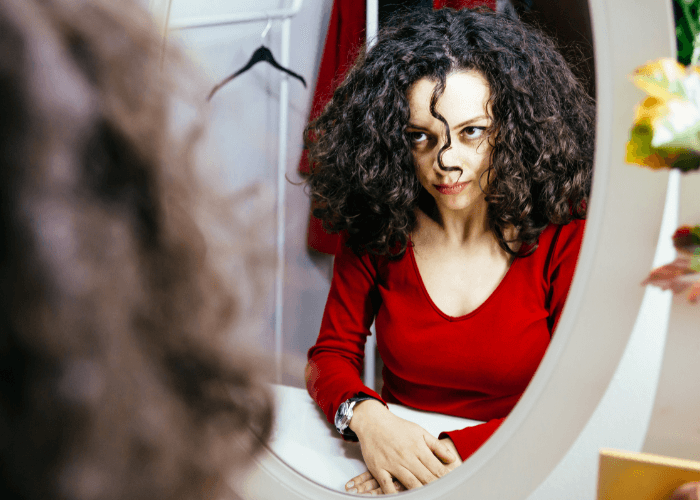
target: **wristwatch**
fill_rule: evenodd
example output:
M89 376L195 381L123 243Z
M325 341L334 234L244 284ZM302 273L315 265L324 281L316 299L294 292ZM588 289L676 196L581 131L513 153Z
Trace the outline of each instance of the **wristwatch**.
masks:
M340 405L336 413L334 421L337 431L343 436L357 441L357 435L348 427L353 415L353 409L357 403L371 399L378 400L372 396L362 395L361 395L347 399Z

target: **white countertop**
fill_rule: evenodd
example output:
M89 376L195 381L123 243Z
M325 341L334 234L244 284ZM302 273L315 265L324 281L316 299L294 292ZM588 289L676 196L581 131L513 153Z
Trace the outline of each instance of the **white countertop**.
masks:
M345 483L353 477L367 470L362 457L360 447L358 443L344 441L331 424L327 422L322 412L304 389L273 384L272 389L276 407L275 423L269 446L272 452L298 472L317 483L330 488L343 491ZM481 423L477 421L418 410L391 403L388 408L396 415L420 425L436 437L443 431L458 429Z

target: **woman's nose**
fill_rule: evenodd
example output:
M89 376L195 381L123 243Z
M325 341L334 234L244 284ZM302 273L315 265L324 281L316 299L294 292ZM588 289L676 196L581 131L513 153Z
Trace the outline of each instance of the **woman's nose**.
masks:
M451 145L449 148L443 151L441 156L438 154L435 161L435 168L442 171L463 170L463 160L459 154L458 149ZM439 164L441 160L442 165Z

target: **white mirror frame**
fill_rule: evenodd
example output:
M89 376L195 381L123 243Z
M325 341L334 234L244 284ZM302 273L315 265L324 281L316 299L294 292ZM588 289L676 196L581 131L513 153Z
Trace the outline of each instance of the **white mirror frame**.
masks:
M625 147L636 106L643 96L631 83L629 76L634 69L652 59L672 56L675 52L675 36L671 0L589 0L596 61L597 113L597 137L594 181L586 232L574 281L555 336L536 374L521 400L492 438L455 472L426 487L400 494L405 499L484 500L525 499L544 481L566 454L591 417L609 384L626 346L641 305L644 289L639 285L652 265L664 207L668 175L625 164ZM322 487L300 475L270 452L265 450L256 460L256 468L242 487L243 497L253 500L349 499L349 495Z

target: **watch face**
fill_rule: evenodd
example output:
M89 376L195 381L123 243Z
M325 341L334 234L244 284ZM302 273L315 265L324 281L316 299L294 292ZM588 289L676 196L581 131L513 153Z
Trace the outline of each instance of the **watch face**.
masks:
M351 415L347 415L350 413L350 406L347 402L343 402L340 406L338 411L335 417L335 425L337 430L342 434L347 427L350 419Z

